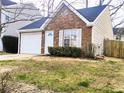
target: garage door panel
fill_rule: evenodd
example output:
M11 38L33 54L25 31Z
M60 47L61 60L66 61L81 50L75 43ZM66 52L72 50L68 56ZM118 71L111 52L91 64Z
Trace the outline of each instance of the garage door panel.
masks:
M41 54L41 32L37 32L39 33L25 33L21 34L21 53L28 54Z

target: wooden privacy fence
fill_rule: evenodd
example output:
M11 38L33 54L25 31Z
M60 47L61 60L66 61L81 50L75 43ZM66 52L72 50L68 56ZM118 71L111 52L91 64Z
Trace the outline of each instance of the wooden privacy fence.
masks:
M104 55L106 56L113 57L124 58L124 41L120 41L110 40L105 40L104 43Z

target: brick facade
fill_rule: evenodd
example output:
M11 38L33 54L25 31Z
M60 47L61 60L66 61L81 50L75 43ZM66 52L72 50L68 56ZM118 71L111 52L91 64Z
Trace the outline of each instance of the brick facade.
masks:
M82 43L82 49L86 47L87 44L91 43L91 39L92 27L88 27L87 28L86 23L83 22L79 17L66 7L63 7L57 14L54 18L53 17L49 24L45 27L44 31L42 31L42 51L41 49L42 54L44 53L45 41L45 31L50 31L50 30L54 31L54 47L58 47L59 45L59 31L63 29L82 29L82 40L81 45Z

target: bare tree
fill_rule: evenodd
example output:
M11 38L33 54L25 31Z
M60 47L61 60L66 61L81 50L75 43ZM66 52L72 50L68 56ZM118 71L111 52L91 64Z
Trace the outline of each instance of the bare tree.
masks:
M88 8L89 2L90 1L86 0L86 8Z
M51 12L52 14L55 7L54 5L55 1L56 0L38 0L38 4L40 8L42 14L46 16L50 16Z
M2 29L1 24L1 17L2 5L2 1L0 0L0 36L1 38L1 33Z
M49 17L51 13L53 13L54 4L55 0L48 0L48 4L47 2L48 8L48 15Z

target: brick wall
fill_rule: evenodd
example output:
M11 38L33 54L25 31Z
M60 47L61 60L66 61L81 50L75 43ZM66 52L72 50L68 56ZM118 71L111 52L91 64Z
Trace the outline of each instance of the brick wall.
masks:
M82 44L81 42L82 46L82 49L86 47L86 45L90 43L91 41L91 34L92 28L90 27L86 27L86 24L77 16L70 10L66 7L63 7L57 14L54 18L52 18L51 22L47 25L42 34L43 35L42 40L42 53L44 53L45 42L43 41L45 41L44 38L45 34L44 36L45 32L44 34L45 31L50 31L50 30L54 31L54 47L58 47L59 45L59 31L63 29L75 29L73 28L78 29L82 29Z

